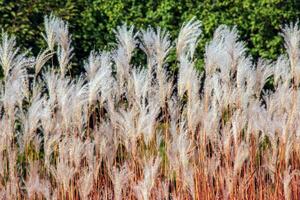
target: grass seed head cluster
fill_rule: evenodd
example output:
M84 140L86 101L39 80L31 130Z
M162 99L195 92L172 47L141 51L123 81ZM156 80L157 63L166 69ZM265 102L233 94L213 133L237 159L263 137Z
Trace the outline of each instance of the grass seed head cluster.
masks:
M284 26L281 34L285 40L286 53L274 61L260 59L256 62L248 55L244 43L240 41L236 27L219 26L205 49L204 72L200 74L193 66L197 59L195 52L201 32L201 23L194 18L182 26L177 39L173 43L168 32L160 28L148 28L137 32L133 26L122 25L115 29L116 41L115 48L111 51L92 51L84 63L85 72L79 77L71 77L73 51L72 40L67 23L52 15L44 18L45 31L42 35L48 45L35 57L29 56L28 52L20 52L15 39L3 31L0 46L0 64L4 76L0 85L0 199L67 199L71 200L80 199L136 199L141 200L160 199L297 199L300 195L300 94L299 90L300 78L300 28L298 23ZM168 58L171 52L176 53L178 71L174 77L168 69ZM145 66L136 66L132 60L138 48L145 57Z

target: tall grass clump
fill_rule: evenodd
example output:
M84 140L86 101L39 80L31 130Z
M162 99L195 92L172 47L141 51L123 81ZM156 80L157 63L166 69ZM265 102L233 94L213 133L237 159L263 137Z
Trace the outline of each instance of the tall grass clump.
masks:
M285 42L286 53L274 61L260 59L256 62L248 55L243 42L239 40L237 28L222 25L217 28L211 41L206 45L204 71L201 75L194 67L197 57L196 48L201 32L201 23L194 19L182 25L178 38L172 43L170 33L163 29L151 27L137 32L133 26L123 25L115 29L116 39L115 48L111 51L92 51L84 64L85 73L77 77L71 77L73 51L72 40L67 23L52 15L45 18L45 32L43 36L47 45L36 57L29 56L29 52L21 52L14 37L3 31L0 43L0 63L4 77L0 85L0 199L60 199L118 199L279 199L299 199L300 193L300 30L298 23L284 26L281 32ZM176 54L178 71L171 71L169 55ZM144 54L145 64L133 62L135 54Z

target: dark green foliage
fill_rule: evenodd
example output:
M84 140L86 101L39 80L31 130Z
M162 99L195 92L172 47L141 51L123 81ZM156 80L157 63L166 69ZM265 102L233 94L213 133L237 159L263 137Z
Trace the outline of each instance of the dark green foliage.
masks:
M296 0L214 0L140 0L68 0L64 1L58 0L0 0L0 29L16 35L18 44L25 48L31 48L33 54L37 54L40 48L46 46L41 36L43 29L43 16L52 12L70 23L70 31L72 35L76 55L74 59L75 66L79 66L92 49L111 49L114 44L114 38L113 29L124 22L135 25L138 28L147 28L148 25L155 26L160 26L170 31L172 38L176 38L181 25L193 16L202 21L203 34L199 46L197 55L200 59L196 64L198 69L202 67L204 50L206 44L211 38L214 30L221 24L233 25L237 25L242 40L246 41L250 53L255 59L259 57L274 59L283 51L282 39L278 34L281 25L287 23L296 21L300 13L300 3Z

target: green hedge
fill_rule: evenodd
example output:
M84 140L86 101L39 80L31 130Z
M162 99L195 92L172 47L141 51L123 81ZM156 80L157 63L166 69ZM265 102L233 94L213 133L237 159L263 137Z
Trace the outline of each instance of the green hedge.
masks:
M144 28L149 25L154 26L160 26L170 31L173 39L175 39L181 25L185 21L189 19L193 16L202 21L203 32L198 52L200 59L203 54L205 45L210 39L216 27L221 24L233 25L237 25L242 40L246 41L249 51L254 58L261 57L273 59L283 51L282 38L277 34L282 24L296 21L300 13L300 3L296 0L225 0L221 1L217 0L112 0L34 0L30 1L26 0L0 0L0 29L16 35L18 43L26 48L31 48L34 54L38 53L39 49L46 46L41 36L43 29L43 16L52 13L66 20L70 23L71 32L73 36L77 64L82 62L91 49L109 49L113 46L114 38L112 31L115 27L123 22L134 25L139 28ZM201 61L197 66L201 68Z

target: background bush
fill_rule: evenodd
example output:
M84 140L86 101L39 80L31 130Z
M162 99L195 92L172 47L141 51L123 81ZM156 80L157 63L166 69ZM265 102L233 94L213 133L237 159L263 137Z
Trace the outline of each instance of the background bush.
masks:
M104 0L69 0L65 1L57 0L34 0L30 1L26 0L0 0L0 28L17 36L17 43L26 48L30 48L34 54L37 54L40 48L45 46L41 36L43 29L43 16L52 12L70 23L70 30L73 34L73 45L75 49L75 59L74 63L81 63L91 49L111 49L113 45L114 39L113 29L124 22L129 24L133 24L138 28L145 28L149 25L156 26L160 26L170 31L173 38L175 38L179 29L183 22L195 15L202 23L203 34L199 45L198 52L200 60L196 67L201 68L204 49L206 42L210 40L213 32L217 26L221 24L232 25L237 25L239 32L240 30L241 40L246 41L250 53L254 58L261 57L271 59L275 58L283 51L282 39L278 34L281 25L287 23L295 21L300 13L300 3L296 0L228 0L224 1L214 0L204 0L200 1L194 0L112 0L108 1ZM80 71L79 65L73 69Z

